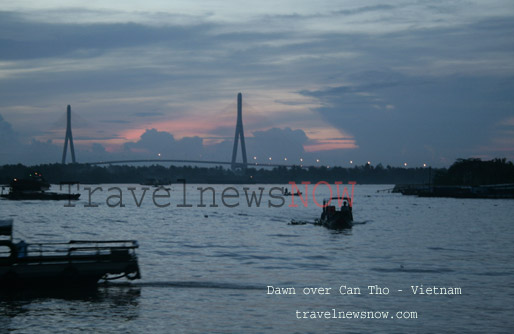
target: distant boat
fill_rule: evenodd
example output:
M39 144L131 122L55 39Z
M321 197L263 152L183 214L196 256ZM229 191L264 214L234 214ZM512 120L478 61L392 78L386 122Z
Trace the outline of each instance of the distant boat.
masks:
M343 229L352 228L353 224L352 202L346 197L342 200L342 204L338 210L337 205L327 205L328 202L332 203L334 202L339 203L340 199L336 197L334 197L329 200L323 202L323 210L320 218L317 223L326 227L330 229Z
M168 180L156 179L156 178L154 179L150 179L144 180L146 181L140 184L142 185L146 185L156 187L161 187L165 185L169 185L172 183Z
M98 241L74 240L62 243L39 243L33 244L22 241L14 243L12 239L12 231L13 219L8 220L0 220L0 236L9 236L0 241L0 288L14 287L43 286L51 285L56 286L79 286L95 284L101 279L109 280L125 277L131 280L141 278L135 249L139 246L135 240L104 240Z
M14 178L9 185L9 192L6 194L1 193L0 197L12 200L79 200L80 194L49 192L45 191L50 188L50 184L44 179L41 173L36 172L31 174L30 174L28 178Z
M514 184L499 184L475 186L465 185L415 185L395 185L392 193L400 193L403 195L413 195L421 197L441 197L464 198L501 199L514 199Z
M12 192L12 191L7 194L0 195L0 197L5 198L11 200L78 200L81 194L73 194L50 192Z
M298 196L302 195L302 192L298 191L296 193L292 193L286 188L284 192L283 190L283 196Z
M32 191L47 191L50 187L50 183L47 182L39 172L35 172L30 174L28 178L14 178L10 183L10 188L20 192L27 191L27 192Z

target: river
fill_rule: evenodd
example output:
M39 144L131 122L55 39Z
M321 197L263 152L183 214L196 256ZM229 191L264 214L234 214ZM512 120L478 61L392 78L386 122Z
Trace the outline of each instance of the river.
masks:
M411 197L376 191L392 187L381 185L355 185L353 214L357 224L350 230L334 231L308 223L304 225L290 225L291 218L312 223L321 211L312 198L313 185L309 185L307 207L296 197L297 207L290 207L292 197L285 197L284 203L269 194L274 185L214 185L216 207L212 206L211 189L204 192L203 204L199 189L209 185L173 185L169 197L163 189L153 197L155 188L144 189L139 185L99 185L103 188L89 195L88 185L80 185L81 199L70 208L64 201L0 201L1 218L14 218L14 237L29 242L64 241L72 239L137 239L142 279L137 281L118 281L81 291L55 290L3 292L0 299L0 327L13 333L44 333L93 331L97 333L452 333L508 333L514 328L514 204L513 200L490 200ZM264 188L260 206L248 206L244 187L248 193ZM330 195L327 185L320 185L315 192L317 201ZM119 204L119 197L113 195L121 194L124 207L108 205ZM224 189L234 187L226 191L225 204L221 199ZM184 190L188 207L177 207L184 203Z

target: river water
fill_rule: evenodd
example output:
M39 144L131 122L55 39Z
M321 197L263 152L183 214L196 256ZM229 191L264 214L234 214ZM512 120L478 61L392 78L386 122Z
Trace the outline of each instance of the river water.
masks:
M313 201L310 185L307 208L295 197L296 207L290 207L291 197L280 207L268 207L269 203L279 205L281 201L269 196L272 185L235 186L240 197L225 197L227 204L240 204L235 207L226 207L220 200L224 185L214 185L217 207L211 207L210 190L204 193L204 207L200 207L200 185L186 185L186 207L176 207L184 201L182 185L172 186L170 197L151 197L155 188L148 189L138 207L130 188L139 202L144 191L140 185L101 185L102 189L92 194L90 204L86 185L80 185L81 199L72 207L65 207L66 202L50 201L0 201L1 218L14 218L14 237L28 242L65 241L72 239L137 239L139 243L138 255L143 278L137 281L119 281L80 291L39 291L3 292L0 299L0 329L15 333L95 332L102 333L341 333L510 333L514 327L514 202L510 200L419 198L377 191L390 186L355 185L354 218L357 224L349 231L332 231L312 224L288 225L291 219L313 222L321 210ZM260 207L248 206L243 187L258 191L258 187L264 188ZM421 287L427 291L434 287L451 289L459 294L419 294ZM120 199L108 196L119 193L110 187L120 187L124 207L108 207ZM328 188L320 185L315 192L316 200L329 196ZM277 288L294 288L295 294L268 294ZM351 318L354 313L374 318ZM232 189L225 194L235 195Z

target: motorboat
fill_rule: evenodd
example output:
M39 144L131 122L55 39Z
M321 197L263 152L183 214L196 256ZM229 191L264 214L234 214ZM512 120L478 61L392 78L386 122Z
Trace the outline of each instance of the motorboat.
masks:
M283 196L298 196L302 195L302 191L301 193L299 190L295 193L290 192L286 187L285 190L283 192Z
M334 197L323 201L323 210L320 218L317 223L326 227L330 229L344 229L351 228L353 225L352 201L346 197L342 198ZM332 203L336 203L338 205L333 205Z

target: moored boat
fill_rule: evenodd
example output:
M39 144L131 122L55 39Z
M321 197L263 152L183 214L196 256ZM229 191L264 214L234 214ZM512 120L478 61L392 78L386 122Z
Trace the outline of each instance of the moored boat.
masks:
M96 284L100 279L109 280L125 277L130 280L141 278L137 257L134 250L138 248L137 240L101 240L97 241L85 240L72 240L68 242L28 243L21 241L15 243L12 239L12 220L0 220L0 235L4 236L4 240L0 240L0 287L21 287L53 285L58 286L79 286Z
M28 192L26 191L22 192L10 191L9 193L0 195L3 199L4 198L11 200L79 200L80 194L57 193L55 192L33 192L35 191Z
M28 178L14 178L9 185L9 191L7 194L3 194L3 188L0 197L12 200L78 200L80 196L79 192L74 194L70 193L47 192L51 185L42 177L41 173L35 172L36 173L30 174Z

